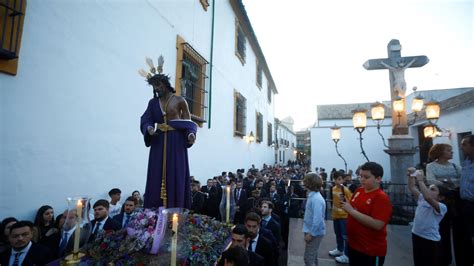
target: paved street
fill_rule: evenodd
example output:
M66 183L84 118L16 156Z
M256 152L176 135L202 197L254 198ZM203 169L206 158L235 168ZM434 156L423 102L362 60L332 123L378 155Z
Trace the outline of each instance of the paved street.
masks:
M388 250L384 266L391 266L409 266L413 265L412 257L411 234L411 228L408 226L390 225L387 227L388 235ZM288 266L299 266L304 265L303 257L304 251L304 242L302 232L302 227L303 219L291 218L290 223L290 232L288 254ZM327 231L326 235L323 239L319 252L319 265L324 266L338 265L333 258L328 255L328 252L336 247L336 243L332 220L326 221Z

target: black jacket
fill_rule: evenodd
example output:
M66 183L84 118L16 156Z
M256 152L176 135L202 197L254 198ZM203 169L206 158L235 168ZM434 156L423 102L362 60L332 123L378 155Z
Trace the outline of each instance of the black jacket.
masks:
M23 266L36 265L38 266L45 265L50 262L54 259L50 249L44 246L37 244L33 243L29 250L24 259L22 264ZM0 254L0 265L9 265L9 261L11 254L12 250L11 248Z
M122 226L120 225L122 224L113 219L109 217L108 217L102 229L102 230L107 231L111 230L114 231L120 230ZM89 241L91 241L95 240L96 236L94 233L95 227L95 225L97 221L95 219L91 221L91 226L93 231L91 233L91 237L90 235Z
M255 252L256 253L264 258L265 262L264 266L272 266L276 265L275 258L273 252L272 245L271 241L266 238L262 235L259 235L259 236L256 247Z

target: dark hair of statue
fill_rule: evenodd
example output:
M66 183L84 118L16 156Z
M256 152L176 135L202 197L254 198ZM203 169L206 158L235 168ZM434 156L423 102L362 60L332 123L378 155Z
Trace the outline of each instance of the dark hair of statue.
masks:
M158 85L159 83L160 82L167 87L170 92L175 93L176 93L176 91L171 85L169 80L170 78L169 76L162 74L155 74L155 75L148 79L148 84L153 86L154 85ZM153 90L153 93L154 97L158 97L157 96Z

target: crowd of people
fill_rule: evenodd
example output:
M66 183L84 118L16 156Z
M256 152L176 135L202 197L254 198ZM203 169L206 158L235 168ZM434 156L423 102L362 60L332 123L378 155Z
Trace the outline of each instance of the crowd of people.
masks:
M45 205L39 208L33 222L25 220L20 221L13 217L4 218L0 225L0 265L45 265L72 252L74 246L77 212L64 211L55 217L53 206ZM101 230L118 230L127 226L134 211L144 205L139 191L134 191L130 196L126 198L123 204L119 203L121 196L121 190L115 187L109 191L110 201L106 199L99 199L93 204L91 213L91 227L92 231L89 239L80 238L89 242L93 241Z
M237 225L242 225L246 229L238 228L234 230L246 239L246 254L252 252L252 261L256 261L258 266L263 261L265 265L278 265L278 259L281 247L286 248L288 240L289 215L295 215L301 211L301 200L291 201L295 199L305 197L305 191L299 182L290 182L290 180L298 180L308 171L306 167L293 163L290 167L270 166L264 165L261 171L253 166L246 172L242 169L238 169L235 174L231 172L209 179L206 186L201 187L198 181L193 179L192 186L192 211L220 219L219 207L222 195L222 185L229 184L233 186L237 211L233 221ZM44 265L49 262L69 254L73 249L76 225L76 212L65 211L56 216L52 206L44 205L39 208L34 221L20 221L13 217L3 219L0 226L0 265ZM94 203L90 212L91 234L87 241L93 241L101 230L118 230L127 226L134 211L143 207L144 200L141 196L139 191L135 191L121 203L121 189L113 188L108 192L110 199L99 199Z
M453 158L453 148L448 144L434 144L429 152L430 163L426 164L426 169L417 169L412 167L407 170L407 188L417 202L412 228L413 265L470 265L474 264L473 254L474 204L474 135L469 135L462 138L461 146L464 156L461 167L449 161ZM318 169L323 188L325 183L330 187L328 195L324 195L326 190L315 191L332 203L332 217L337 246L334 250L329 251L329 255L334 257L338 263L348 263L352 265L383 265L387 251L386 226L391 218L392 205L389 198L382 188L383 167L373 162L368 162L361 166L356 172L358 178L356 182L351 177L351 173L333 169L330 174L331 179L326 181L327 175L323 169ZM311 237L307 240L305 235L307 248L311 246L312 251L317 250L309 240L319 239L324 229L316 233L311 233ZM318 265L311 252L305 254L305 265ZM317 222L311 224L319 224L326 217L318 211ZM308 199L305 215L312 212L308 212Z
M236 209L232 222L236 225L232 228L230 248L223 252L218 265L278 265L281 250L288 247L289 218L303 215L303 235L305 243L304 265L318 265L318 249L326 233L327 202L331 203L331 214L337 246L328 253L339 263L348 263L352 265L383 265L387 251L387 234L386 227L392 216L392 204L389 197L381 187L384 170L377 162L367 162L360 166L355 173L333 169L328 175L322 167L312 172L308 167L295 164L285 167L264 165L260 170L253 166L245 172L243 168L232 172L223 172L218 176L208 179L204 187L194 177L192 183L192 211L223 220L219 208L222 199L223 185L232 186ZM450 265L454 259L457 265L473 265L472 237L474 209L474 135L462 138L461 147L465 156L461 166L450 162L453 154L451 145L445 144L435 144L429 151L430 162L425 170L407 169L407 187L417 202L412 231L413 259L415 265ZM0 247L0 265L42 265L53 259L63 256L72 250L75 215L70 217L67 211L55 217L53 207L45 205L39 208L34 221L19 221L12 217L6 218L1 222ZM109 191L110 200L102 199L93 204L92 231L89 241L93 240L100 230L117 230L126 226L133 211L143 206L143 200L137 190L120 205L121 191L117 187Z
M304 176L309 170L306 166L292 163L284 167L263 165L262 169L257 169L254 165L246 172L242 169L238 169L234 172L223 172L219 175L207 180L206 185L202 186L198 180L192 180L192 205L191 209L195 212L213 217L219 220L223 220L219 210L223 191L222 186L227 185L232 187L236 209L233 222L236 226L232 233L232 247L239 246L244 247L252 265L279 265L280 249L286 249L288 244L289 224L289 218L298 216L302 211L302 205L307 192L301 182ZM234 251L230 254L241 254L241 252ZM263 264L258 263L263 260Z

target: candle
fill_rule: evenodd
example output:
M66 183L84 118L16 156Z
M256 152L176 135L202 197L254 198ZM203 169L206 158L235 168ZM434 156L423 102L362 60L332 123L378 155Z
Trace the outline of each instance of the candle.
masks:
M77 202L77 219L75 232L74 243L73 253L76 254L79 252L80 234L80 226L82 222L82 208L83 208L81 199L80 201L79 199Z
M230 186L227 186L226 191L227 195L226 193L226 223L229 224L230 216Z
M172 235L171 254L171 264L172 266L176 266L177 247L177 243L178 225L178 216L175 212L175 214L173 214L172 223Z

